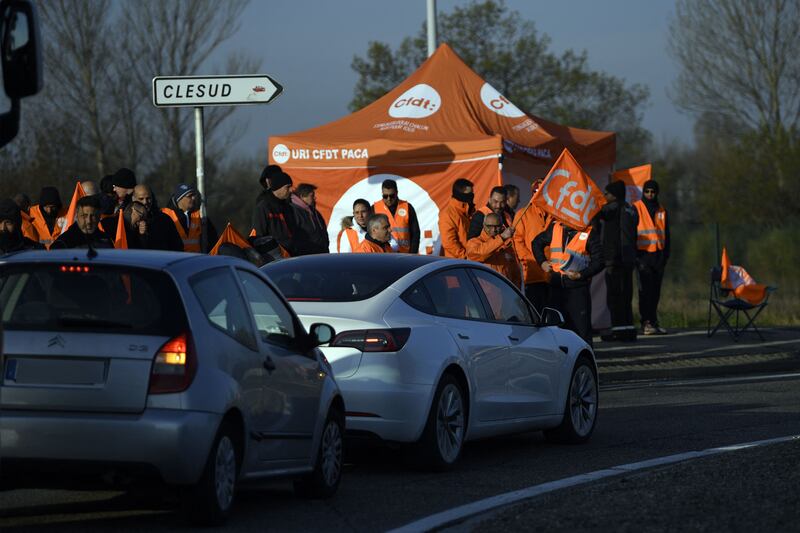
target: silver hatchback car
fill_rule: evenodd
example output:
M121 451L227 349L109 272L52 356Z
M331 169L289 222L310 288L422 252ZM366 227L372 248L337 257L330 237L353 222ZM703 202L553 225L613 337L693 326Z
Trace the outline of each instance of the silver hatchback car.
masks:
M0 309L4 331L0 396L0 483L4 489L94 484L96 480L123 487L152 480L180 487L189 518L194 522L220 524L229 515L238 482L274 476L294 476L297 492L314 497L329 497L338 489L342 468L345 406L329 365L316 346L334 338L332 327L317 323L306 330L271 282L253 266L233 258L164 252L103 250L91 258L84 249L43 252L25 252L0 259Z

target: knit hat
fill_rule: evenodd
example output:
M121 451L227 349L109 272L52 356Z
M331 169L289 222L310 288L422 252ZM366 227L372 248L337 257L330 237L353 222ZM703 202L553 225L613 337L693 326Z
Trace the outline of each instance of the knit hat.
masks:
M176 205L182 198L191 193L199 194L196 188L192 186L185 184L179 184L176 188L172 196L173 199Z
M267 165L263 169L259 179L259 183L260 183L262 187L266 187L267 181L272 179L276 174L282 173L282 168L278 165Z
M269 178L270 182L270 190L273 191L277 190L287 185L292 185L293 183L292 178L287 174L281 171L282 172L277 173Z
M652 179L645 182L642 188L642 192L643 191L647 189L653 189L658 196L659 192L659 187L658 183L654 180L653 181Z
M39 200L39 205L42 207L49 205L53 205L60 209L63 205L61 201L60 196L58 190L54 187L47 186L42 188L40 193Z
M0 201L0 221L9 220L15 224L18 229L21 225L21 218L20 209L14 201L10 199L5 199Z
M135 175L132 170L123 167L116 171L112 179L112 184L117 187L128 189L133 189L136 185L136 179Z
M605 187L605 191L615 196L617 200L621 201L625 199L626 193L625 183L621 181L612 181Z

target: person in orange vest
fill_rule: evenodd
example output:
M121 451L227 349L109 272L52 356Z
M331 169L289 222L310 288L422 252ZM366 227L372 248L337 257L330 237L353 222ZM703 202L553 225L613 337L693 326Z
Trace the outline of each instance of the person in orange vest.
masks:
M386 215L390 222L392 235L398 244L397 252L417 254L419 252L420 232L417 216L413 207L408 201L398 199L398 187L395 180L387 179L382 182L382 201L378 201L373 204L373 213Z
M352 253L364 239L367 233L366 225L369 217L372 213L371 204L365 199L359 198L353 202L353 215L343 218L341 222L342 228L337 237L337 253Z
M31 221L39 236L39 242L49 249L52 244L61 233L66 211L63 207L58 190L56 188L47 186L42 188L41 190L38 204L32 206L30 211Z
M206 218L206 249L202 249L201 245L202 231L202 223L199 210L201 199L199 192L192 186L185 184L179 184L173 193L168 207L161 210L171 218L184 244L184 252L206 253L218 239L218 234L211 220Z
M441 240L441 247L440 256L464 259L468 256L466 251L468 229L470 225L470 218L474 211L474 186L471 181L461 178L454 182L452 188L452 196L449 200L447 206L439 213L439 232Z
M543 271L550 274L549 305L559 310L564 315L566 328L572 330L592 346L591 306L590 279L604 269L602 238L595 222L582 232L565 226L557 221L552 222L547 229L534 238L532 245L533 255ZM550 258L546 256L545 249L550 246Z
M666 209L658 202L659 186L655 180L648 180L643 187L642 199L634 203L639 216L639 223L637 229L637 248L636 267L638 275L639 308L642 324L643 335L666 334L666 330L659 325L657 311L664 272L670 253L670 234Z
M487 213L493 212L501 217L501 223L508 227L512 226L512 218L506 210L506 189L502 186L495 186L491 191L487 204L476 211L472 217L468 233L468 239L474 238L480 235L483 230L483 219Z
M355 253L393 253L389 242L392 235L389 219L385 214L378 213L370 216L367 222L368 233L363 241L356 248Z
M16 202L10 199L5 199L0 202L0 253L7 253L25 250L38 249L44 249L43 244L26 237L23 233L21 211Z
M33 224L31 214L30 216L31 200L25 193L18 193L14 196L13 200L20 210L21 222L21 229L24 236L32 241L39 242L40 238L38 232Z
M550 218L538 205L531 204L515 215L513 225L515 232L513 237L516 251L522 265L525 290L526 297L540 310L548 304L549 286L549 274L543 271L534 257L532 249L532 241L549 226ZM531 198L536 193L543 180L539 177L531 185Z
M502 223L499 215L490 212L484 218L483 230L479 236L468 240L466 248L467 259L485 264L504 276L518 288L521 280L519 267L514 250L512 238L515 230L510 227L505 227Z

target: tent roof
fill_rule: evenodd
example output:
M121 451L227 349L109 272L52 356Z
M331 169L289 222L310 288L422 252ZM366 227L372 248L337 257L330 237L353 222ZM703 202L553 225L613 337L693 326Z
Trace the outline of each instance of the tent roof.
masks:
M375 166L390 161L401 164L451 161L483 157L496 157L503 151L510 157L534 158L546 162L554 160L566 146L582 164L612 164L615 159L615 134L562 126L523 112L506 99L472 70L447 44L443 44L414 73L387 94L359 111L327 124L304 131L270 138L270 161L288 166L307 166L338 167L357 164ZM275 155L278 145L292 153L290 163ZM336 150L325 155L313 150Z

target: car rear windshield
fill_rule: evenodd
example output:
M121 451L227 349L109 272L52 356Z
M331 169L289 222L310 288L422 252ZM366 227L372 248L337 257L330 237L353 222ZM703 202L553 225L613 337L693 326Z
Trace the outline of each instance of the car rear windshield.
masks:
M346 265L338 264L334 268L324 269L315 263L299 264L295 261L282 261L268 265L263 271L278 287L289 301L347 302L368 299L382 291L401 277L409 272L409 266L403 264L393 265L384 265L381 269L371 268L369 263L361 264L350 262Z
M181 300L173 281L165 272L117 266L74 264L39 264L9 264L0 270L0 303L4 328L11 330L39 330L74 331L158 335L174 335L186 327L186 319Z

